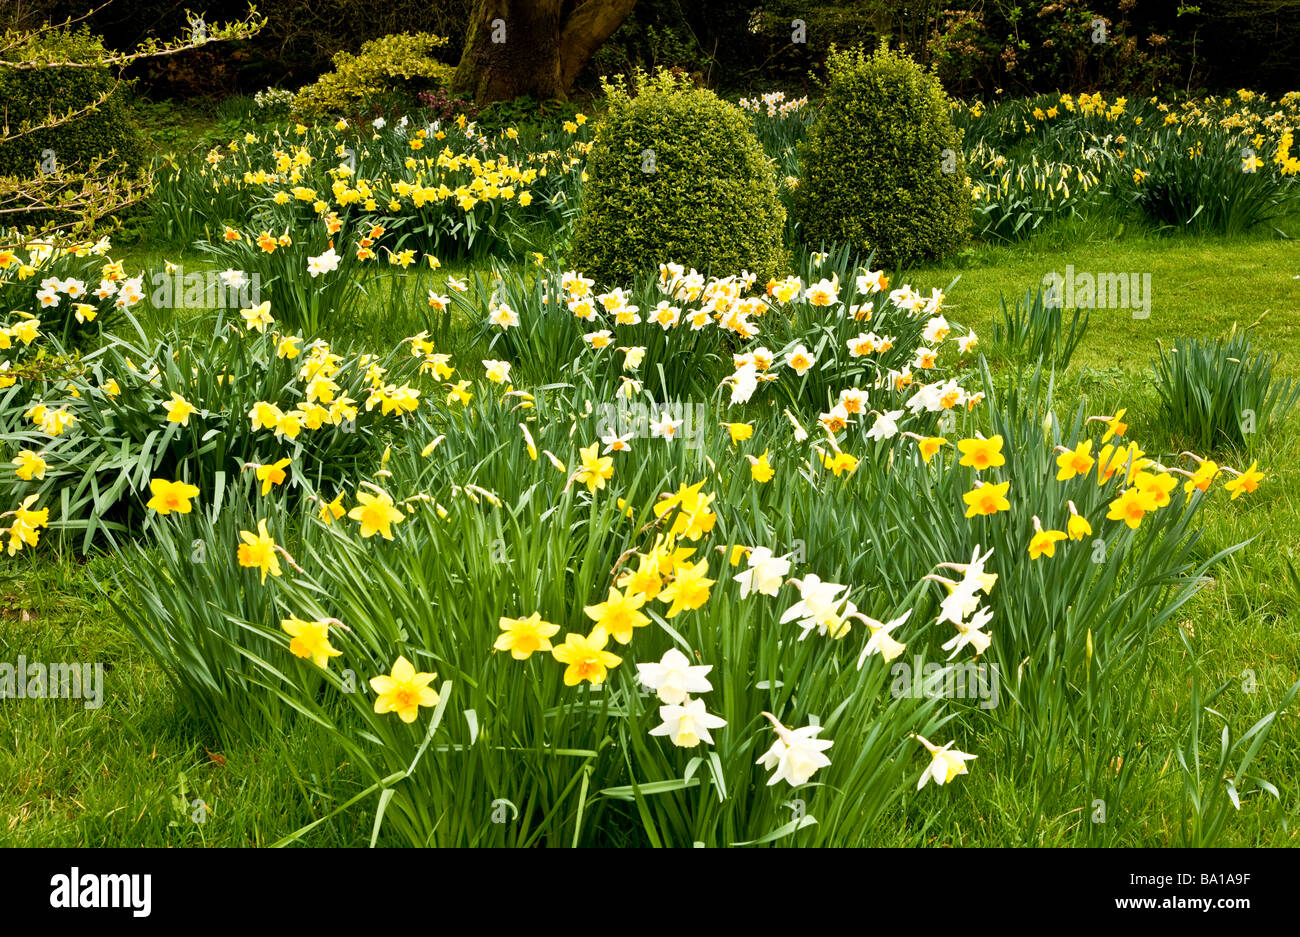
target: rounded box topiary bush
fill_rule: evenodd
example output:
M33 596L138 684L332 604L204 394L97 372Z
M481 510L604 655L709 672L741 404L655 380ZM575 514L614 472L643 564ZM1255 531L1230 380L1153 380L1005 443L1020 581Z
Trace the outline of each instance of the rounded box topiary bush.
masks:
M125 85L118 85L107 67L84 67L79 63L97 62L107 55L100 39L83 27L76 30L57 28L29 34L7 32L0 36L0 45L8 49L6 56L10 61L50 63L36 68L7 68L0 62L0 101L4 102L4 120L14 138L0 144L0 175L26 179L59 168L85 170L99 157L109 158L102 171L133 175L145 165L145 140L132 118Z
M972 203L959 134L951 121L950 102L938 79L905 55L881 48L868 57L861 49L833 50L828 59L828 82L821 112L800 150L802 178L796 192L795 213L801 224L801 238L807 243L845 243L862 252L875 251L877 259L891 265L944 256L962 245L970 235Z
M603 284L624 283L666 261L723 274L747 270L764 279L776 274L783 261L781 237L786 213L779 200L774 168L751 129L751 120L739 109L671 71L651 77L637 73L632 92L622 80L604 83L609 108L596 129L587 162L588 179L570 257L574 266Z

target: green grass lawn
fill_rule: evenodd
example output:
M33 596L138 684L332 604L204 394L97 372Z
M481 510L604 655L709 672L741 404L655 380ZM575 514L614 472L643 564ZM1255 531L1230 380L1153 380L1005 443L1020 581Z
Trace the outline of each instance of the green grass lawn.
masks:
M115 620L95 583L109 578L111 555L82 561L28 552L0 561L0 660L99 661L106 665L104 706L89 711L76 701L4 700L0 711L0 845L266 845L339 807L359 787L343 759L303 722L294 736L247 748L225 748L180 709L164 677ZM1217 459L1241 468L1253 457L1268 475L1255 496L1206 511L1205 554L1247 540L1250 545L1220 564L1206 588L1177 615L1198 656L1194 663L1172 628L1155 648L1158 665L1150 689L1153 712L1126 817L1110 816L1105 833L1092 829L1094 809L1085 792L1066 790L1035 798L998 771L978 771L959 786L926 835L930 842L972 845L1178 844L1182 774L1167 753L1187 732L1193 662L1205 688L1232 682L1215 706L1236 734L1248 729L1300 675L1300 442L1300 421L1293 418L1249 453L1216 452ZM1158 343L1189 335L1212 336L1251 325L1256 346L1280 354L1279 373L1300 377L1300 355L1293 349L1300 325L1300 253L1291 243L1263 238L1222 240L1139 235L1054 244L1045 236L1028 245L976 248L955 264L921 268L908 277L918 288L944 287L960 276L947 301L951 317L976 328L991 354L992 324L1002 296L1012 301L1053 270L1151 273L1153 301L1150 319L1136 319L1126 310L1096 310L1074 363L1056 382L1063 413L1084 400L1094 414L1129 407L1130 435L1152 453L1176 453L1181 446L1162 431L1150 368ZM1278 725L1257 772L1280 788L1280 802L1259 794L1246 799L1224 833L1224 845L1300 845L1300 786L1294 768L1300 725L1292 711ZM365 844L372 814L360 807L314 829L303 841L314 845ZM181 253L131 247L121 254L132 268L166 259L200 262ZM418 322L390 322L368 338L377 345L417 331ZM469 268L455 264L429 275L430 287ZM1201 730L1212 747L1222 726L1213 722ZM980 764L999 765L1006 754L988 750Z

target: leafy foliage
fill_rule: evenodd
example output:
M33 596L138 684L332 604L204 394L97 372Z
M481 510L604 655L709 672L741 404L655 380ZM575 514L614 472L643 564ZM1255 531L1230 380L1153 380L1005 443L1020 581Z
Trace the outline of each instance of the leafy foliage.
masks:
M1160 397L1162 417L1171 432L1202 449L1230 446L1252 446L1257 438L1280 423L1300 396L1300 382L1273 377L1278 355L1253 351L1248 333L1234 331L1225 339L1192 338L1176 341L1167 352L1162 347L1155 363L1155 388Z

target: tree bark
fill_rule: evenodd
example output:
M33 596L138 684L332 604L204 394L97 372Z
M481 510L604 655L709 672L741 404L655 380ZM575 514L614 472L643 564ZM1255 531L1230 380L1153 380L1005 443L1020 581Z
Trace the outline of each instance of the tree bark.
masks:
M478 0L453 85L454 92L483 104L530 94L540 99L566 99L576 78L596 50L623 23L634 7L637 0Z

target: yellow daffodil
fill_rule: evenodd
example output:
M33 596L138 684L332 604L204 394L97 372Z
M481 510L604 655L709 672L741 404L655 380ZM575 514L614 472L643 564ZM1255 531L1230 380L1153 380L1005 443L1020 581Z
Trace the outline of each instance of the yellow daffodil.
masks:
M621 658L603 649L608 642L608 634L598 624L587 637L574 633L567 634L564 643L553 648L552 653L556 660L567 665L564 675L565 686L574 686L585 680L595 685L605 681L609 669L621 664Z
M280 576L281 572L276 544L267 531L266 519L258 521L258 531L256 535L248 531L240 531L239 535L243 543L238 546L237 553L238 562L242 567L259 569L261 573L261 583L265 583L267 575Z
M1230 500L1235 500L1243 493L1251 493L1256 490L1260 481L1265 477L1264 473L1257 471L1257 463L1253 461L1247 470L1225 483L1225 488L1230 494Z
M628 644L631 640L634 629L649 624L650 619L639 611L646 601L645 596L627 592L626 594L611 586L606 601L584 607L584 613L595 622L597 627L621 644Z
M281 620L281 628L291 636L289 651L299 658L310 658L319 667L327 669L329 658L340 656L342 652L332 647L329 641L328 629L330 624L330 620L306 621L293 617Z
M1006 496L1009 489L1009 481L998 484L986 484L978 485L970 491L963 495L963 500L967 506L965 516L969 518L977 515L986 516L1010 509L1010 505Z
M1001 466L1005 464L1005 458L1001 453L1003 442L1002 436L997 435L987 439L981 438L975 438L960 440L957 446L962 455L959 465L971 467L978 471Z
M514 660L524 660L536 652L553 650L550 639L558 632L559 626L541 619L540 612L535 612L529 616L521 618L500 617L499 628L503 633L499 635L494 643L494 649L500 651L509 651Z
M399 656L393 665L390 674L370 678L369 684L378 695L373 708L376 714L396 713L404 723L413 723L418 717L420 707L435 707L439 701L439 694L428 685L438 674L417 672L411 663L403 656Z
M395 506L390 496L384 491L377 494L362 492L357 493L358 505L348 512L348 518L361 522L361 537L366 538L378 533L386 540L393 540L391 525L402 521L405 517L404 512Z
M43 479L48 466L46 460L39 454L29 449L22 449L12 461L17 476L24 481L30 481L34 479Z
M169 481L160 478L151 480L150 487L151 497L145 507L163 515L174 512L184 514L190 513L192 509L191 500L199 495L199 487L180 481Z

